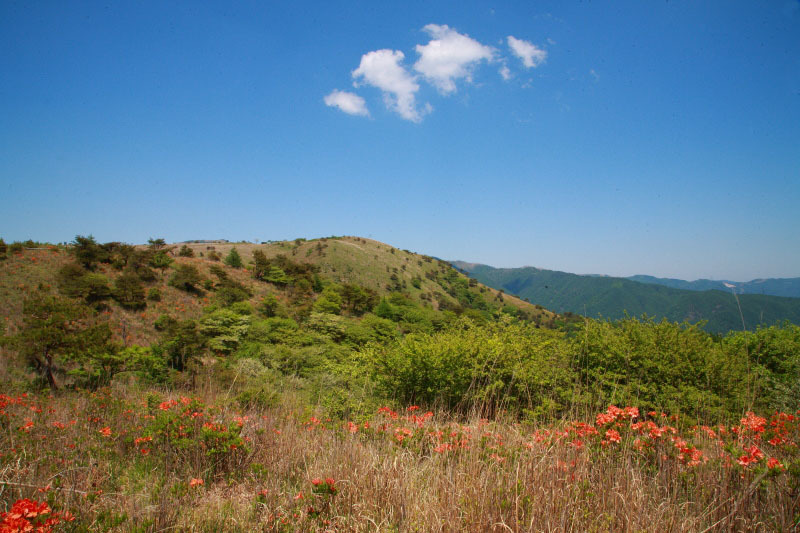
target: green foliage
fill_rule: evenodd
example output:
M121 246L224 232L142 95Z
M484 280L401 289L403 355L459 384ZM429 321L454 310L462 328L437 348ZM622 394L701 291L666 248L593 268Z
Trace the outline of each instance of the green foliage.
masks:
M156 287L151 287L148 292L147 297L148 300L156 302L161 301L162 296L161 293L160 289Z
M241 288L228 286L218 287L215 295L215 299L221 306L226 307L238 302L246 301L250 296L248 292Z
M166 245L165 239L161 238L148 238L148 246L153 250L159 250L165 247Z
M347 323L344 318L336 315L324 312L315 312L310 315L306 326L311 330L322 334L337 342L343 341L347 330Z
M188 292L195 293L199 291L197 286L201 281L201 277L199 272L195 266L190 264L179 264L176 268L169 281L169 285L181 290Z
M263 251L259 250L254 250L253 253L253 270L252 268L253 277L258 280L263 280L267 274L269 269L269 262L266 257Z
M342 296L333 287L329 287L324 290L314 303L313 308L315 312L319 313L338 314L341 312L342 302Z
M240 342L246 334L251 320L250 316L237 314L233 310L227 309L221 309L211 313L200 321L199 331L206 339L206 345L212 350L220 354L229 354L236 350Z
M234 246L226 257L225 256L224 263L233 268L243 268L243 261L238 251Z
M282 308L276 296L271 293L269 293L263 297L258 307L258 312L263 316L267 318L278 316L285 313Z
M194 257L195 255L193 249L188 246L189 245L183 244L179 250L178 255L181 257Z
M162 271L162 273L173 263L173 259L163 250L159 250L152 254L149 260L149 265Z
M356 316L360 316L369 311L378 304L379 298L376 292L370 289L353 284L344 284L340 290L342 306L352 314Z
M50 388L57 389L56 375L67 370L66 365L72 357L81 357L92 358L106 350L111 334L107 323L93 323L91 309L69 300L54 296L44 291L37 291L23 302L23 324L15 335L3 338L3 344L14 350L36 370Z
M170 367L180 371L185 370L192 361L201 355L204 346L205 340L198 330L197 323L192 319L180 321L163 315L156 321L156 327L161 330L161 341L153 347L153 353L157 355L164 355Z
M298 336L299 330L299 326L293 319L281 317L274 317L262 320L251 323L247 336L248 341L260 343L294 343Z
M268 271L264 277L265 281L278 285L284 285L288 284L290 280L286 273L282 269L277 266L271 266Z
M108 279L103 275L85 271L81 266L76 263L70 263L60 268L57 274L57 283L61 293L72 298L76 298L84 300L88 304L96 304L105 300L111 296L111 290L108 284Z
M69 251L84 268L91 269L95 263L103 261L108 258L108 254L96 241L93 236L89 235L88 237L77 235L71 245Z
M113 292L114 299L124 308L134 310L146 308L145 291L141 281L137 275L131 272L126 272L121 275L115 280Z
M162 402L154 412L150 424L142 431L153 439L150 444L153 454L161 455L170 463L176 462L193 469L215 471L222 468L237 455L247 452L247 447L241 435L241 426L235 423L229 424L213 423L215 412L199 401L182 398L181 402L173 401Z
M1 237L0 240L0 260L4 260L7 259L7 246L5 242Z
M395 308L383 297L373 311L376 316L386 319L391 320L395 320L396 314Z
M564 407L570 396L570 377L568 352L563 342L558 350L559 333L549 331L537 330L529 326L507 323L485 327L476 327L463 321L458 328L434 334L410 335L391 345L366 347L361 358L373 362L373 377L388 397L396 397L407 403L442 404L448 408L467 410L478 404L484 411L492 411L500 407L519 410L523 407L535 407L544 403Z

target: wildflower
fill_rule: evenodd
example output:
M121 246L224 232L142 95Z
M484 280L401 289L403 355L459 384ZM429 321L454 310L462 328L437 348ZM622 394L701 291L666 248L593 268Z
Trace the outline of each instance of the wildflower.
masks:
M767 465L769 469L773 469L784 470L785 467L784 467L782 463L775 458L773 457L772 457L767 460Z
M111 428L107 426L105 427L100 429L99 432L100 433L105 437L110 437L112 434Z
M754 445L748 448L745 448L745 450L753 459L755 463L764 457L764 453L756 446Z
M191 487L195 487L200 485L204 485L204 480L199 478L192 478L190 481L189 486Z
M752 412L748 412L745 417L741 419L741 425L748 430L754 433L760 433L764 432L765 428L767 422L765 418L757 416Z
M610 430L606 431L605 435L609 442L612 442L617 443L621 442L621 436L618 431L617 431L613 429L608 429Z
M358 429L358 426L351 421L349 421L347 425L348 429L349 432L353 434L357 433Z

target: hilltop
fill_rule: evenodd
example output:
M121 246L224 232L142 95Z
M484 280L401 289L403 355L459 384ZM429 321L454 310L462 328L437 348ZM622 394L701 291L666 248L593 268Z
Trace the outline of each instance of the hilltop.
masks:
M399 249L375 240L354 236L343 236L307 240L299 239L258 244L250 243L186 243L198 256L211 250L225 256L235 247L246 262L251 262L253 251L262 250L269 259L284 255L295 261L319 267L319 273L337 283L354 283L374 290L382 294L399 291L409 295L415 302L428 304L437 309L448 309L459 304L458 297L451 286L453 281L467 282L469 292L476 295L480 294L484 300L514 307L540 322L548 321L556 317L554 313L513 296L475 281L454 269L448 262L425 255Z
M263 244L216 242L163 244L163 251L173 263L163 269L142 266L143 288L159 297L144 299L143 305L126 308L108 296L101 302L100 311L111 323L115 338L127 344L152 344L160 337L154 323L163 315L199 320L207 307L214 304L218 288L226 283L239 284L244 290L242 299L256 309L266 297L274 296L284 313L296 319L307 318L323 287L297 287L293 282L266 283L253 279L253 252L262 251L269 261L282 257L292 264L304 265L312 269L322 285L353 285L373 291L378 300L384 297L404 298L421 309L434 313L472 313L473 318L489 317L493 310L501 310L537 324L554 326L559 317L554 313L472 280L445 262L375 241L358 237L336 237L311 240L302 239ZM67 248L49 245L26 247L18 246L0 265L0 315L11 332L20 324L23 300L40 286L58 291L60 269L75 263ZM199 276L196 290L187 292L169 284L170 278L181 264L196 268ZM128 267L110 261L96 265L91 273L104 277L110 290ZM235 247L244 264L238 268L227 265L223 260ZM149 246L112 243L146 254ZM220 268L229 281L219 279ZM181 246L191 251L181 254Z
M614 320L629 316L640 316L644 314L658 318L664 317L671 321L693 323L706 320L705 329L712 332L723 332L742 329L742 315L748 330L761 325L770 325L786 320L796 324L800 323L800 299L758 294L740 294L738 303L729 289L722 286L722 290L701 290L702 284L697 283L694 290L674 288L665 283L646 283L624 278L575 274L529 267L515 268L496 268L481 264L453 261L453 265L487 285L527 299L559 313L571 313ZM741 315L737 303L741 304Z

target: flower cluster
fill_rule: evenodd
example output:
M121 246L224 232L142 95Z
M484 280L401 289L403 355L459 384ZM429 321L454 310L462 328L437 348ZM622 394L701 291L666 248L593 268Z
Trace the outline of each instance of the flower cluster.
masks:
M0 513L0 533L22 533L26 532L47 533L53 532L55 527L63 522L72 522L74 518L69 511L61 513L53 511L47 503L34 501L26 498L18 500L14 503L9 511Z

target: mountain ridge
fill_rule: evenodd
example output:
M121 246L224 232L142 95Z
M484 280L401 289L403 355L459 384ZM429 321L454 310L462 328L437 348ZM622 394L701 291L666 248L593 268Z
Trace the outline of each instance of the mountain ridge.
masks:
M622 318L627 315L638 316L645 314L678 322L693 322L706 321L706 330L719 333L742 328L742 316L747 330L762 324L768 325L785 320L795 323L800 322L800 298L747 293L735 295L726 287L703 290L690 290L671 287L663 283L648 283L624 277L581 275L532 267L508 268L496 268L486 265L453 260L453 265L486 285L509 292L559 313L570 313L612 319Z

